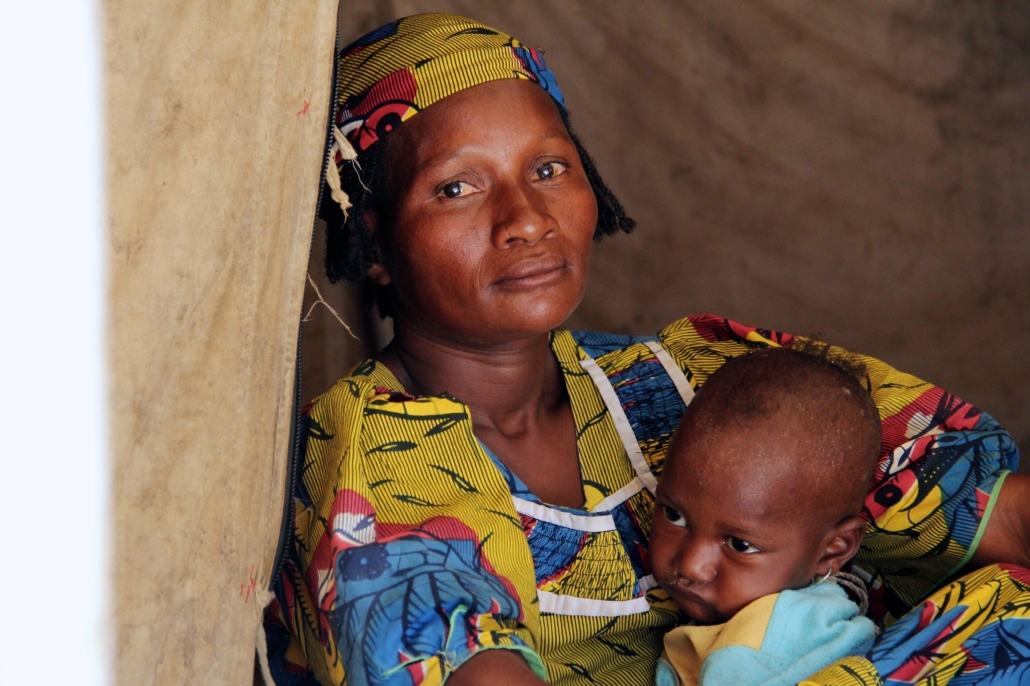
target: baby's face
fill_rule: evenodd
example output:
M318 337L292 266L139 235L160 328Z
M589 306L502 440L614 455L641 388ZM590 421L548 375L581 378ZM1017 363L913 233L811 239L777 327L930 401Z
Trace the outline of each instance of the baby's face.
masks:
M658 490L649 554L655 578L672 597L682 611L701 625L724 622L747 604L764 595L809 584L826 547L825 524L813 515L811 494L795 469L777 469L771 465L790 463L793 456L784 452L798 449L788 432L771 440L767 427L716 432L699 444L686 440L674 440Z

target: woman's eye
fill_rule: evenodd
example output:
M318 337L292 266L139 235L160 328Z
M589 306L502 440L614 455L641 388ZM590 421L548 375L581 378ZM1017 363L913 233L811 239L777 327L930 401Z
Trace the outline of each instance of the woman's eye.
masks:
M456 198L465 196L470 194L473 189L471 185L463 181L452 181L441 187L440 194L448 198Z
M663 505L662 510L666 519L675 526L681 527L685 527L686 522L684 516L677 510L671 507Z
M732 550L738 553L745 554L752 554L760 552L760 550L752 544L747 541L736 537L731 536L727 538L727 543Z
M562 174L566 171L565 165L555 162L548 162L537 168L536 173L537 177L541 180L550 180Z

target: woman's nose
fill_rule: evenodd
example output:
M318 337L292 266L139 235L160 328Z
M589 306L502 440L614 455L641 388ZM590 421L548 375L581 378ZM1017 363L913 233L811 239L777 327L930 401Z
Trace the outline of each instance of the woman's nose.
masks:
M496 247L503 248L515 243L533 245L553 231L557 229L557 223L548 210L546 204L532 188L517 183L498 195L495 205L492 238Z
M677 570L681 578L693 583L706 584L714 580L717 573L717 564L719 551L717 545L713 546L701 541L684 541L680 548L677 563Z

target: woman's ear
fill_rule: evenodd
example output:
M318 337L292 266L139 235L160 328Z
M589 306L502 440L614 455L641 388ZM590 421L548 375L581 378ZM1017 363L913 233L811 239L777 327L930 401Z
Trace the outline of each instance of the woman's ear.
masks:
M817 562L814 576L823 577L828 571L832 574L838 572L857 552L864 537L865 529L865 521L856 516L852 516L845 519L832 528L824 539L824 545L822 553Z
M383 253L381 246L380 238L377 232L379 221L378 213L373 210L367 210L364 216L364 222L370 233L376 246L376 253L381 257ZM377 284L383 286L387 285L391 282L391 278L384 264L380 261L379 262L373 262L368 271L368 277Z

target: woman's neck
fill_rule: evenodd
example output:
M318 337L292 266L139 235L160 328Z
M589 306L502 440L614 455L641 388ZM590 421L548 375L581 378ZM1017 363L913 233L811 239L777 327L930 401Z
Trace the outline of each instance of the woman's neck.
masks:
M449 394L471 407L475 428L498 432L504 436L515 437L527 431L529 423L534 423L567 401L564 383L559 364L550 347L548 333L498 345L477 347L438 341L402 325L396 328L394 340L378 355L378 360L386 365L410 393L421 395Z

